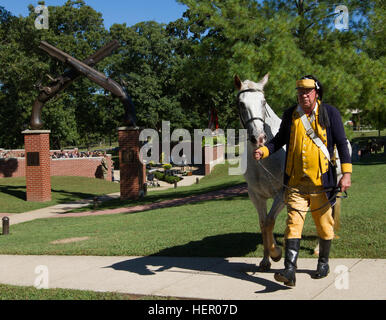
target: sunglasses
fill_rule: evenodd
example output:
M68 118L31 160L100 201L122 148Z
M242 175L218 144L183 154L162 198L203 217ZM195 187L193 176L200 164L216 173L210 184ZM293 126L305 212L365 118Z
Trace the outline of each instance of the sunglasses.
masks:
M297 94L300 95L309 95L313 92L314 88L297 88Z

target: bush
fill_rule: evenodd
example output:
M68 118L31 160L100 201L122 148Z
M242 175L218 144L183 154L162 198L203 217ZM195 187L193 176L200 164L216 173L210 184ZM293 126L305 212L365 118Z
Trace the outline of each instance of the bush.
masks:
M176 176L165 175L164 178L165 179L164 181L168 183L173 184L176 182L180 181L182 179Z
M165 176L165 174L161 172L157 171L153 173L155 174L154 175L156 179L161 180L163 181Z
M172 165L170 164L164 164L163 167L165 170L170 170L172 167Z
M155 174L154 175L157 180L164 181L168 183L172 184L181 180L181 178L176 176L167 175L164 173L157 171L153 173Z

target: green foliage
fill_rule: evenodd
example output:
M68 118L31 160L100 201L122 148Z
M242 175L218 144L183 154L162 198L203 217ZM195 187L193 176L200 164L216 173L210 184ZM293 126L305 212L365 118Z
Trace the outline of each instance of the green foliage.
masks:
M165 170L169 170L173 167L172 166L171 164L163 164L162 168L163 167Z
M181 180L181 178L177 176L168 175L168 174L159 171L155 171L154 174L154 175L157 180L164 181L168 183L172 184ZM168 166L170 166L169 170L171 167L171 165ZM165 170L168 170L166 167Z
M182 179L180 177L168 175L165 175L164 177L164 181L170 184L175 184L173 183L178 182Z
M69 0L62 6L49 6L49 30L37 30L34 26L35 14L32 6L29 7L30 12L29 16L12 19L7 33L2 37L0 55L2 66L0 73L1 90L0 105L3 115L0 119L0 126L2 130L0 134L0 145L10 148L23 146L23 137L20 132L28 127L33 103L39 93L34 86L37 82L44 85L48 82L47 73L55 78L65 70L66 66L54 60L38 48L40 41L44 40L77 58L82 60L104 44L108 38L101 15L81 1ZM44 108L42 117L46 128L51 129L51 147L60 149L61 145L79 143L79 137L93 131L92 120L97 120L96 114L92 112L92 93L96 91L96 86L84 80L79 80L54 99L48 102ZM86 118L88 122L83 126ZM12 122L12 126L5 125ZM0 29L4 28L2 23Z
M165 174L163 172L155 171L154 174L155 178L162 181L164 180Z
M275 111L280 115L282 110L295 102L295 80L305 74L315 74L325 86L324 100L338 107L342 112L348 109L377 109L385 113L384 102L384 74L378 71L384 68L384 53L377 48L378 58L373 60L367 53L365 44L359 49L365 32L368 36L376 25L380 34L384 33L382 21L384 6L378 1L359 1L349 0L339 3L348 6L351 19L348 31L340 32L334 28L334 21L338 15L333 12L337 4L333 1L279 1L267 0L262 3L250 0L221 1L217 0L178 0L190 7L186 15L190 31L200 40L196 47L196 58L191 60L190 77L189 81L197 84L196 92L204 91L210 94L208 105L214 104L219 110L223 120L226 115L237 120L236 110L228 114L230 105L225 102L224 96L230 88L233 74L239 74L242 79L258 80L268 71L271 76L266 90L266 98ZM377 36L373 43L385 37ZM382 42L377 46L383 48ZM219 124L224 127L224 122ZM213 88L214 93L209 91Z
M55 78L67 68L65 64L58 62L39 49L39 42L43 40L82 60L113 39L117 39L122 47L94 67L118 82L123 81L135 105L139 126L161 130L163 120L171 121L171 129L182 128L190 130L208 127L208 112L214 108L218 111L220 129L240 128L235 102L234 75L238 74L241 78L258 81L269 71L271 79L265 89L267 101L280 117L283 110L296 102L295 80L305 74L315 74L325 87L324 100L338 108L343 115L348 109L362 109L373 127L381 130L386 126L385 89L385 77L383 71L385 64L384 31L385 2L381 0L344 0L338 3L348 6L349 14L349 30L339 32L334 26L336 1L330 0L319 2L308 0L287 1L267 0L263 1L247 0L177 0L189 7L183 16L167 25L149 21L130 26L115 24L107 31L103 24L103 15L81 0L68 0L63 6L49 6L49 30L38 30L34 28L35 13L31 4L28 17L15 17L4 8L0 7L0 143L3 148L16 148L24 146L21 132L29 126L32 105L38 94L35 84L45 85L49 82L47 74ZM46 129L51 129L51 148L60 148L68 144L89 146L104 139L115 140L117 127L121 126L124 112L121 102L84 77L80 78L44 106L42 116Z

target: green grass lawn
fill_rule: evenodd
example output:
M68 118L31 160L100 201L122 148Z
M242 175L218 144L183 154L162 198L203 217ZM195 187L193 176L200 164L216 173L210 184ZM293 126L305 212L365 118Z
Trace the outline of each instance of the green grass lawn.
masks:
M61 203L70 202L78 200L111 193L119 192L120 188L119 184L99 179L80 177L62 177L55 176L51 178L51 191L52 201L43 203L35 202L26 202L26 182L24 177L10 178L6 178L0 179L0 212L5 213L18 213L25 212L41 208L55 205Z
M8 236L0 236L0 254L94 255L151 255L174 256L237 256L262 257L262 240L259 228L258 216L251 202L245 194L234 197L221 200L214 200L180 206L130 214L121 214L105 216L96 216L73 218L41 219L12 226ZM332 258L385 258L385 215L386 211L384 207L386 164L368 162L354 165L352 187L349 191L349 198L344 200L342 206L340 238L334 241L331 254ZM213 175L204 179L197 185L178 190L171 189L159 193L156 197L157 201L174 196L199 192L200 188L207 190L242 182L242 177L227 176L227 166L218 166ZM299 257L311 257L317 241L315 229L311 215L307 215ZM282 246L286 215L284 209L276 221L275 232L278 243ZM88 240L67 244L51 244L52 241L73 237L89 237Z
M99 292L65 289L37 289L33 287L6 285L0 284L0 300L168 300L176 298L166 297L150 296L126 294L113 292Z

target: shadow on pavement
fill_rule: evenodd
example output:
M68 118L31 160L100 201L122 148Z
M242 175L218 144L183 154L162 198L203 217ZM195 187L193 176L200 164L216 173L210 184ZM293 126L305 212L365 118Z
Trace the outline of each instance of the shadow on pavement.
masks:
M271 281L257 276L259 272L257 264L230 261L223 257L245 256L247 254L256 250L257 246L262 244L261 234L251 233L233 233L208 237L198 241L193 241L186 244L165 249L151 256L135 258L114 264L105 268L112 268L116 270L132 272L143 276L150 275L154 275L158 273L173 269L173 272L188 272L185 270L191 270L193 274L204 273L206 274L211 273L246 281L253 282L266 288L255 293L263 293L274 292L280 290L287 290L291 288L280 284L275 281ZM217 257L209 258L206 253L212 253L217 251ZM278 271L270 269L269 274ZM200 256L200 251L204 254Z

